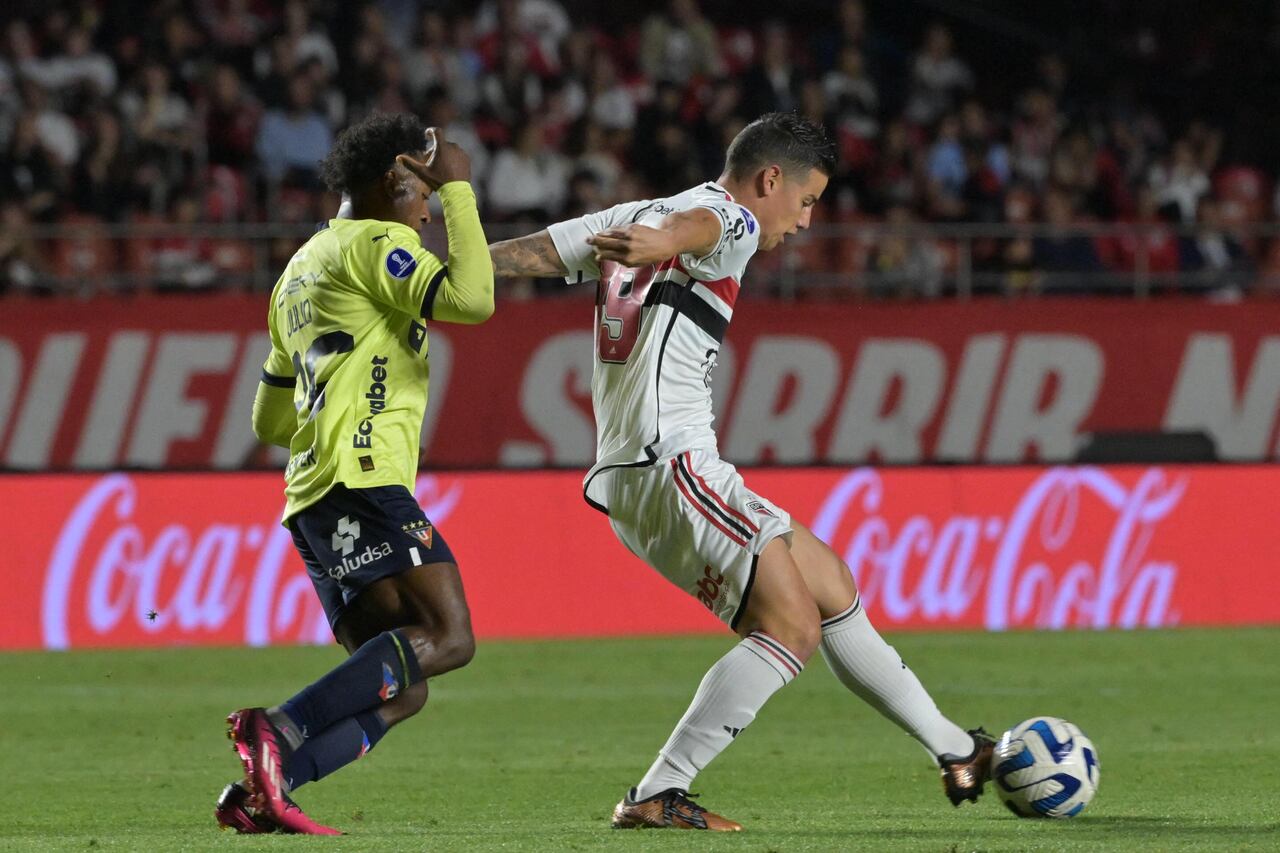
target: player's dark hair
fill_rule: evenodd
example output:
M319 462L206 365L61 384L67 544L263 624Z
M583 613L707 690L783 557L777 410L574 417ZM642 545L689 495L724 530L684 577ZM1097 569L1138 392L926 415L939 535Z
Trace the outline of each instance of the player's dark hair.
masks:
M375 114L349 127L340 134L333 148L321 164L322 177L326 185L335 192L357 193L365 189L393 167L398 154L412 154L423 151L425 128L420 119L410 114Z
M776 163L788 174L816 169L831 178L836 169L836 146L821 126L795 113L774 112L763 115L743 128L730 144L726 157L726 172L736 180L748 178L762 168Z

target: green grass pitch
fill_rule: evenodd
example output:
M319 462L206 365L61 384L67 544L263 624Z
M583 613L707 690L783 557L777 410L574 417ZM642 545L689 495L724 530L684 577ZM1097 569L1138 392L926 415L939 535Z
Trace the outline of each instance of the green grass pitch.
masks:
M750 729L694 783L703 803L747 826L740 836L610 830L606 817L625 789L640 776L684 708L703 672L732 642L727 637L483 644L472 666L432 682L430 703L422 714L393 731L370 756L298 794L313 816L349 831L344 838L252 837L217 832L211 814L214 798L239 769L223 733L222 716L238 706L279 701L341 659L338 648L187 650L0 655L4 788L0 817L0 850L392 850L629 851L1056 850L1276 850L1280 845L1279 629L1117 633L907 634L890 638L953 719L998 731L1036 713L1067 717L1093 737L1101 758L1101 792L1084 814L1069 822L1015 820L989 795L955 810L943 798L934 768L919 747L841 688L817 657L797 681L773 699Z

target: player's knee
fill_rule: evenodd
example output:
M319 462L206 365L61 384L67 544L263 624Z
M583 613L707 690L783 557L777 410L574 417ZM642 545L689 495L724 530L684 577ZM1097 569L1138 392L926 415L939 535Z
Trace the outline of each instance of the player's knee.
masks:
M816 612L812 614L805 613L787 614L786 618L765 620L761 625L762 629L785 647L802 662L807 662L815 652L821 640L821 622Z
M821 639L821 621L816 615L812 618L800 620L792 630L794 636L793 645L789 647L796 656L803 662L807 662L817 649Z
M474 657L476 648L474 636L469 626L462 626L448 631L440 637L437 647L438 651L438 663L437 668L442 672L458 669L469 664Z

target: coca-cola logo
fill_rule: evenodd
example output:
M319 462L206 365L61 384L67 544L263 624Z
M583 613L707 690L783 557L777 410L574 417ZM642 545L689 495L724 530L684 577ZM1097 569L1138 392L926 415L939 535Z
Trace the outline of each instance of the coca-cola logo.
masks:
M879 610L887 624L921 620L942 624L960 622L977 607L986 629L1157 626L1176 624L1179 615L1170 609L1179 567L1154 547L1159 524L1175 510L1188 488L1187 475L1172 477L1159 468L1146 469L1129 488L1103 469L1058 467L1045 470L1014 502L1008 514L953 513L940 517L908 511L892 516L885 506L890 500L879 472L865 468L853 470L832 488L813 521L812 531L843 556L858 583L864 603ZM910 507L911 494L898 496L898 500Z
M152 634L168 643L201 640L266 645L275 642L329 643L332 635L301 561L295 557L291 536L275 516L248 521L217 518L217 509L210 508L208 517L153 522L161 508L141 506L138 484L129 474L111 474L94 481L70 512L55 541L45 575L41 611L42 640L46 648L65 649L91 638L97 643L143 639ZM446 485L436 476L420 477L414 493L430 519L439 524L449 516L462 498L461 482Z

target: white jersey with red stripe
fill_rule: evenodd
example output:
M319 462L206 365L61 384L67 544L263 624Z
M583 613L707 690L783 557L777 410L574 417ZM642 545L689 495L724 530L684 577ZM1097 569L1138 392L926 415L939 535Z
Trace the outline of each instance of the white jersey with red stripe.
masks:
M597 461L583 483L587 498L592 505L607 512L602 489L591 487L598 473L607 469L650 466L694 449L716 450L710 380L747 264L758 246L759 227L751 213L718 184L706 183L669 198L632 202L549 227L550 236L568 271L569 283L597 281L595 362L592 390L597 432ZM722 231L714 248L704 256L685 254L637 270L609 262L597 264L587 238L598 232L635 223L655 227L669 213L704 207L717 215Z

